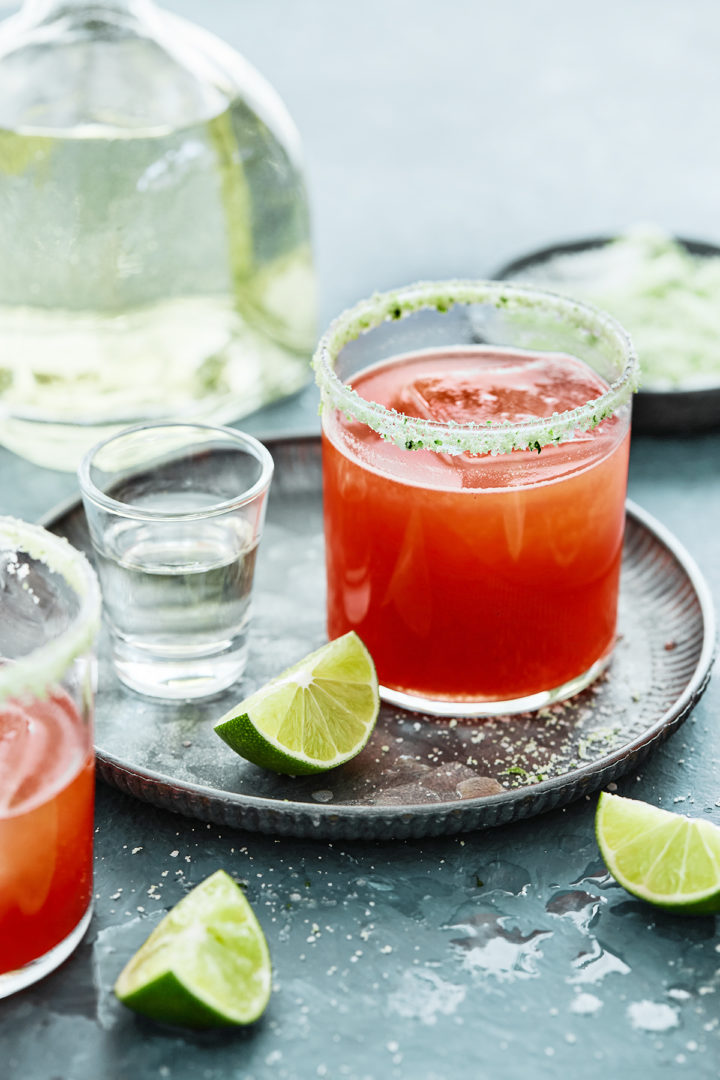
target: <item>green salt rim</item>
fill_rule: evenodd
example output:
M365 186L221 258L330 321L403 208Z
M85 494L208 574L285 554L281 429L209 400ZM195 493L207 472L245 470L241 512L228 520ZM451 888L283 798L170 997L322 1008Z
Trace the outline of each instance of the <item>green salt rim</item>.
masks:
M9 517L0 517L0 551L18 550L43 563L52 571L61 575L80 598L80 608L73 621L63 633L16 661L0 665L0 702L24 694L42 698L50 687L59 682L74 660L91 651L100 626L101 596L97 578L87 558L66 540L48 532L40 526Z
M639 382L637 358L629 335L618 322L602 310L548 291L494 281L455 280L439 282L420 282L404 288L376 294L342 313L335 319L320 340L313 359L316 381L322 393L322 407L329 406L342 412L349 419L362 422L386 440L409 450L427 449L441 453L501 454L517 450L537 449L572 438L574 434L591 430L629 401ZM608 348L621 373L601 396L576 408L536 420L490 424L443 422L411 417L364 398L339 379L334 368L343 346L386 321L395 321L424 308L434 308L442 313L457 304L492 303L497 309L530 311L534 308L553 313L581 334L595 337Z

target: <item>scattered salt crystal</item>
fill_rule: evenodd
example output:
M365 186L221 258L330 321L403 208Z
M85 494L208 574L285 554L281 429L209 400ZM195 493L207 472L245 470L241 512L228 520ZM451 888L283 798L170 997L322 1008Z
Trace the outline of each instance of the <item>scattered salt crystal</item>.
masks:
M649 1031L664 1032L679 1025L678 1010L666 1004L645 1000L628 1004L626 1014L633 1028Z
M588 1015L596 1013L603 1006L603 1002L599 998L592 994L586 993L579 993L570 1004L570 1011L580 1015Z

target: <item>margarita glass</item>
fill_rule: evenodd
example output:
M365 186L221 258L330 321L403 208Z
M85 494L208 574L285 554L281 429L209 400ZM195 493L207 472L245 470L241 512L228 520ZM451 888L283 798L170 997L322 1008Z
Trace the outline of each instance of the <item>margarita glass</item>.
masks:
M538 290L496 282L425 283L373 297L340 316L320 341L314 363L322 395L323 461L329 636L355 629L374 657L385 701L437 715L492 715L537 708L570 696L589 684L607 666L615 639L629 445L631 398L638 367L628 335L612 318L588 306Z
M0 517L0 998L35 982L60 964L80 942L91 916L94 771L92 720L94 669L93 651L100 618L100 594L95 576L86 558L63 540L34 525Z

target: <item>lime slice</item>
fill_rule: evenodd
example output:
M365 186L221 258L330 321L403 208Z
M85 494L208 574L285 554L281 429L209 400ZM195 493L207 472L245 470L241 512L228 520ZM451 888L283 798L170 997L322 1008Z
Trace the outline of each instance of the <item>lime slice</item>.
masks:
M378 682L373 662L363 643L353 631L330 642L285 671L228 712L215 726L215 731L234 751L251 762L274 771L291 775L310 774L334 768L356 756L368 741L379 712Z
M678 913L709 914L720 911L720 828L707 821L689 818L660 809L640 801L615 796L602 792L599 799L596 816L596 835L602 856L612 876L630 893L653 904Z
M118 999L134 1011L163 1022L197 1028L244 1025L255 1021L265 1009L271 992L271 964L266 940L251 908L241 889L225 871L219 870L195 888L173 907L122 971L114 987Z

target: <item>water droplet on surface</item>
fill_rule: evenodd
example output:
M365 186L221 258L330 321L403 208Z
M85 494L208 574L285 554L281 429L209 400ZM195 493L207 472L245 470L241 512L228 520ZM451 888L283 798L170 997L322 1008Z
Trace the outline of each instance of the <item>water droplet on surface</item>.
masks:
M426 969L405 971L402 976L398 988L388 996L388 1006L390 1010L408 1019L418 1019L426 1025L435 1025L438 1014L451 1015L466 997L466 987L454 984L439 977L435 972Z
M613 880L607 870L604 863L601 859L596 859L588 864L585 869L578 878L568 883L571 886L576 886L588 881L593 881L605 883Z
M581 890L556 893L546 904L546 911L550 914L557 917L568 917L578 929L587 933L597 921L601 905L606 902L604 897L593 895Z
M480 867L475 871L477 878L482 881L485 892L496 890L516 895L524 895L527 888L531 883L531 877L528 871L520 866L510 862L496 860L490 863Z
M481 971L503 981L537 977L537 962L543 955L539 947L544 939L552 936L550 931L535 929L525 934L518 927L506 927L509 918L488 913L478 913L456 928L466 930L468 937L453 939L452 944L464 952L463 966L470 971Z
M616 955L607 950L602 948L598 941L593 941L590 950L579 954L573 962L573 966L577 969L577 973L566 980L572 984L595 984L611 973L626 975L631 971L630 967Z

